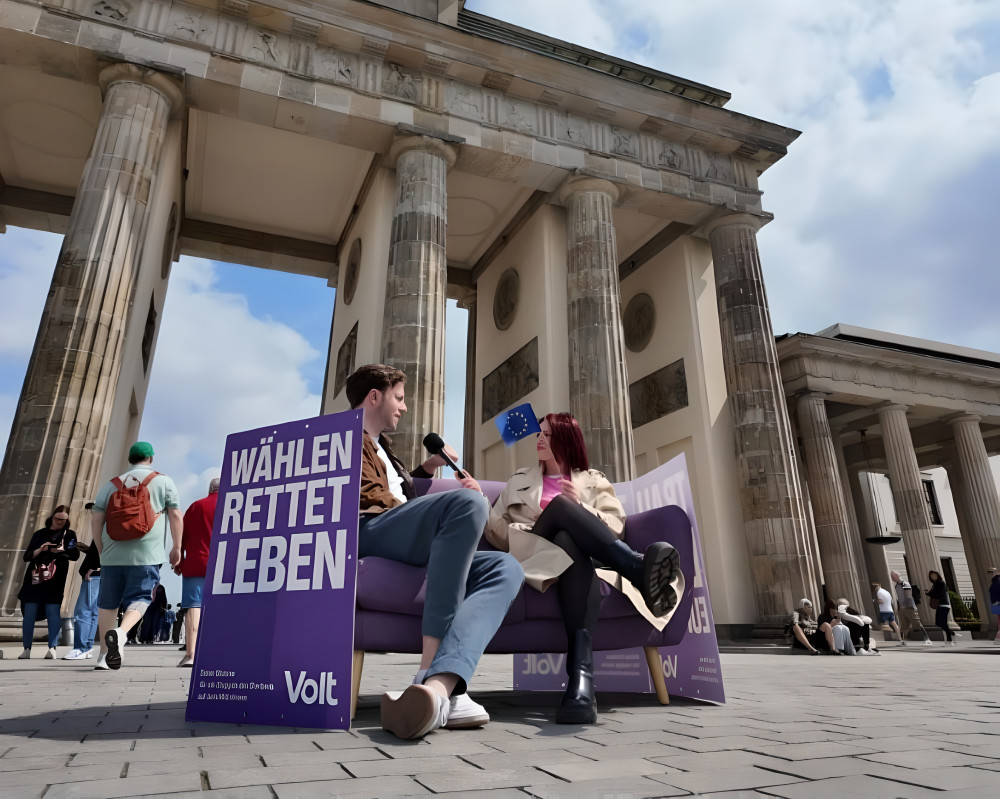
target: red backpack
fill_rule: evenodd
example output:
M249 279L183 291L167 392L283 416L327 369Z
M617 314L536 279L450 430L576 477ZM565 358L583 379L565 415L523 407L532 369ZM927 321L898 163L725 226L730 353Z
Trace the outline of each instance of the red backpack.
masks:
M145 536L153 527L159 515L153 511L147 485L160 473L153 471L143 481L126 488L119 476L111 480L116 489L109 498L105 519L106 528L110 539L117 541L133 540Z

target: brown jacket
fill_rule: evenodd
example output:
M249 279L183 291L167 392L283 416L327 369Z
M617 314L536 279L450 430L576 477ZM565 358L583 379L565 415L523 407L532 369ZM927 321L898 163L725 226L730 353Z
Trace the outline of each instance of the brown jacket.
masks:
M361 476L360 511L364 514L378 514L402 504L390 491L387 472L384 463L378 455L376 445L366 430L363 435L363 444ZM427 478L432 476L420 466L408 473L389 446L389 439L384 435L380 435L379 441L403 482L402 490L408 501L414 499L416 495L412 477Z

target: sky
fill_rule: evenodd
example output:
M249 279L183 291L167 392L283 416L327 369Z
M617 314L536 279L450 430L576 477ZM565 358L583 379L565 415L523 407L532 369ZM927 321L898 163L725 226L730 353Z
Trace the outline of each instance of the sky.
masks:
M761 177L765 208L776 218L757 235L775 333L815 332L839 322L995 352L1000 351L1000 272L996 242L996 188L1000 183L1000 0L839 0L835 2L705 0L629 2L617 0L467 0L468 9L732 93L728 109L803 131L784 158ZM335 292L324 281L184 257L172 270L141 432L157 449L156 466L174 477L185 504L204 495L209 477L217 474L227 433L318 414ZM61 237L9 227L0 238L0 444L5 446ZM449 305L445 439L460 450L464 386L465 313Z

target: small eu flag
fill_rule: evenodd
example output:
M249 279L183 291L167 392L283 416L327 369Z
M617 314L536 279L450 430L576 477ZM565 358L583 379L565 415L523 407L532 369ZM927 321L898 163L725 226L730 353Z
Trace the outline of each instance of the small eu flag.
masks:
M530 403L524 403L506 412L499 414L494 420L506 445L510 445L523 438L542 431Z

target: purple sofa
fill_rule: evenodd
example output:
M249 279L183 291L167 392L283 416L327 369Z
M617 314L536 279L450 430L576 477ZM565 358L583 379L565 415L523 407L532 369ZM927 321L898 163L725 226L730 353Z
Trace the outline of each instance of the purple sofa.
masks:
M615 650L644 646L658 699L667 705L669 698L655 649L678 644L686 632L691 609L694 566L691 526L686 513L677 506L668 506L629 516L624 529L625 541L639 553L655 541L667 541L678 551L686 585L677 610L662 632L650 625L624 596L601 581L602 600L600 622L594 642L594 650ZM421 624L426 570L377 557L362 558L358 565L351 718L355 715L365 652L421 653ZM565 652L567 644L555 589L542 594L525 586L515 599L503 623L486 650L493 654ZM416 480L418 495L454 489L458 484L453 480ZM495 502L505 484L481 480L481 486L491 502ZM492 549L484 538L479 548Z

